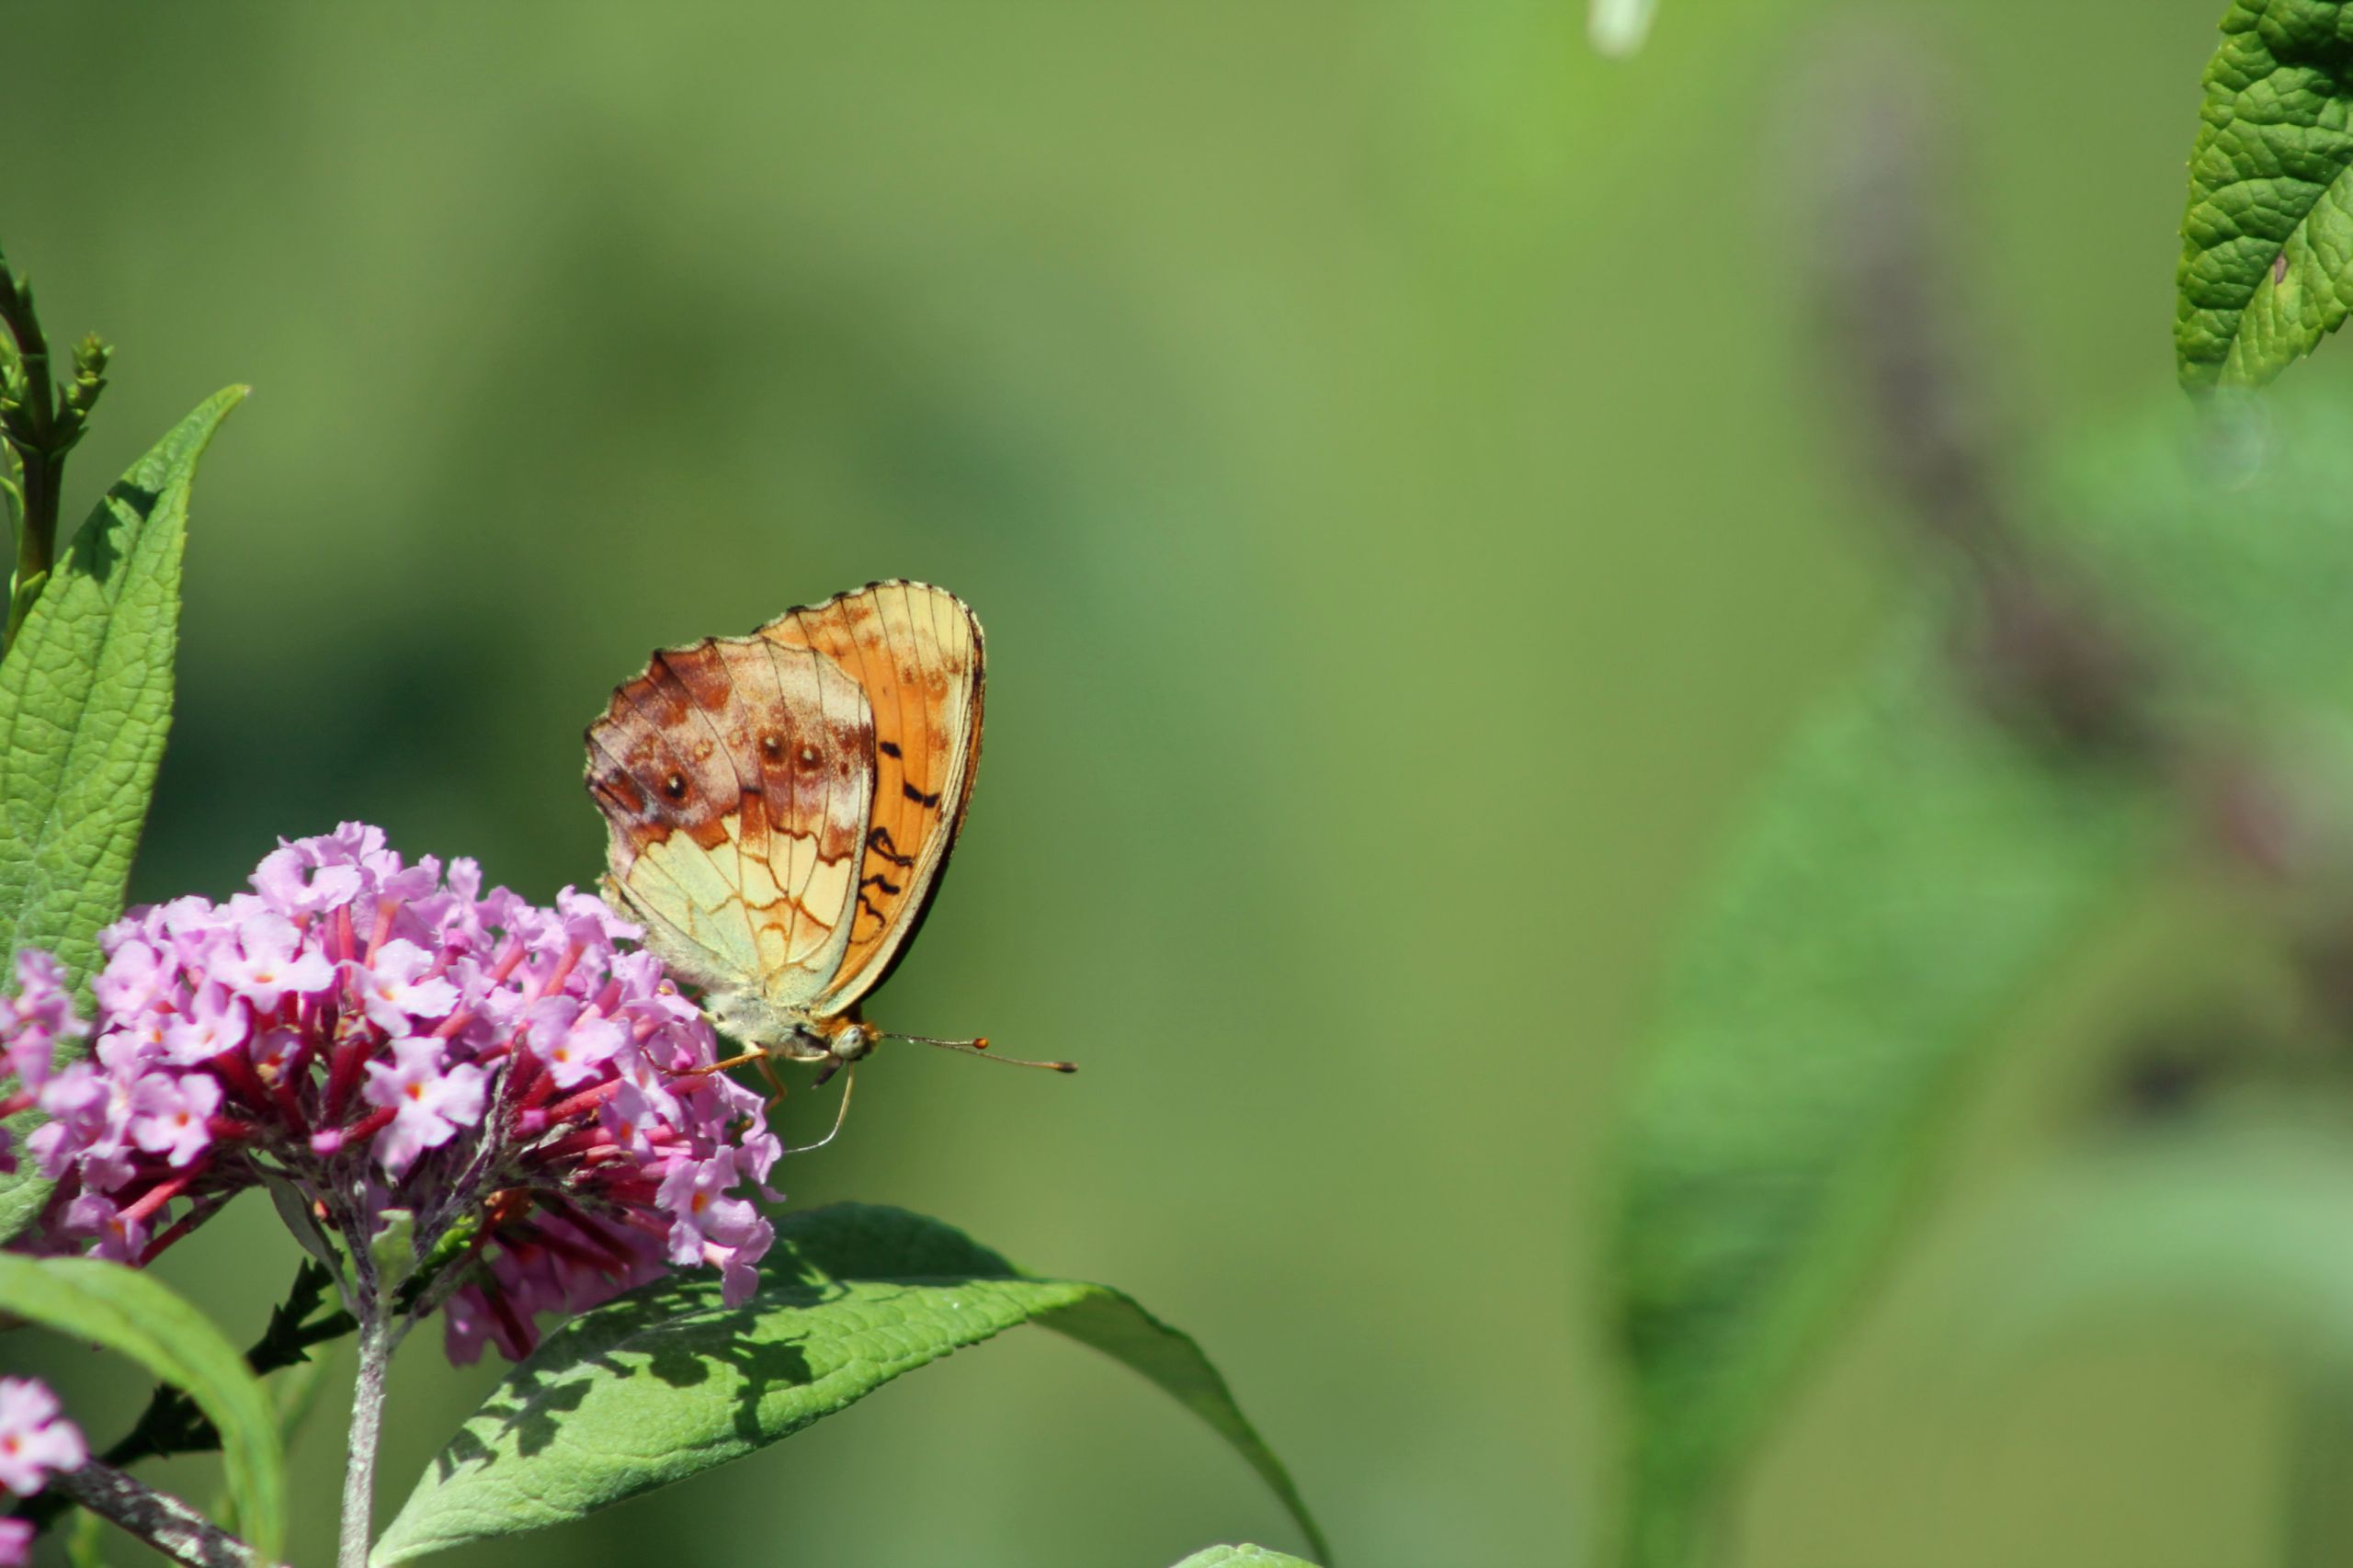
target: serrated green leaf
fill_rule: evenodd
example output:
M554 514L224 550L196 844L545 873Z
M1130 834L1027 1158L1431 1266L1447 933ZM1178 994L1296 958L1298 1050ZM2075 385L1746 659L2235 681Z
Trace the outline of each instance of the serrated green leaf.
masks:
M1174 1568L1315 1568L1313 1564L1302 1559L1251 1544L1213 1546L1183 1560Z
M1153 1319L1126 1296L1098 1285L1030 1278L945 1224L890 1208L838 1205L783 1218L757 1293L743 1308L725 1308L713 1278L682 1275L657 1282L566 1323L510 1373L432 1464L374 1549L379 1568L457 1545L555 1525L749 1454L847 1406L895 1377L1024 1323L1042 1324L1105 1351L1167 1391L1224 1436L1284 1502L1321 1554L1324 1544L1285 1470L1240 1414L1222 1381L1190 1339Z
M2177 275L2177 347L2181 380L2191 387L2261 384L2339 327L2353 299L2353 16L2343 4L2306 0L2234 0L2222 24L2223 41L2208 65Z
M1694 930L1631 1101L1619 1239L1622 1326L1635 1375L1635 1494L1629 1545L1636 1563L1680 1564L1696 1551L1714 1496L1827 1324L1871 1266L1916 1165L1934 1151L1928 1125L1960 1073L2153 857L2162 819L2140 789L2119 772L2054 762L1977 714L1957 691L1936 633L1923 625L1904 636L1860 686L1817 718L1766 790L1761 809Z
M277 1562L285 1525L284 1459L274 1404L241 1355L201 1313L150 1276L129 1267L88 1258L34 1258L0 1252L0 1311L127 1356L164 1381L186 1391L222 1433L226 1481L248 1540L260 1562Z
M77 987L85 986L98 958L97 934L119 915L171 716L182 553L189 492L197 462L221 422L245 392L232 387L206 400L128 472L95 509L33 604L0 665L0 955L38 947L63 960ZM0 1175L0 1242L17 1234L38 1214L49 1188L27 1161L13 1174ZM11 1131L19 1140L32 1119L28 1112Z

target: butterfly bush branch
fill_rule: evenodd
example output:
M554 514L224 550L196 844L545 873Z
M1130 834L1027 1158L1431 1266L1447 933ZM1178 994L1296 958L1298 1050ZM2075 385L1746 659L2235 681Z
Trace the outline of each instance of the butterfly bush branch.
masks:
M0 438L8 449L15 478L11 487L17 507L16 554L6 634L10 640L53 565L65 458L85 431L87 419L103 388L110 349L94 335L85 337L74 352L74 379L60 391L51 369L51 352L35 310L31 290L0 253L0 321L13 350L0 374Z
M1836 375L1867 459L1892 496L1912 538L1961 589L1955 651L1963 673L1988 710L2024 733L2080 755L2151 756L2163 747L2155 707L2166 672L2153 642L2080 566L2032 537L2003 467L2004 423L1981 367L1984 330L1949 259L1966 251L1942 195L1961 186L1939 83L1916 49L1893 35L1859 38L1825 52L1801 124L1812 187L1800 209L1810 213L1811 276Z
M2087 558L2041 527L2018 500L2001 458L2007 448L1982 346L1989 334L1965 303L1952 257L1967 254L1949 193L1958 186L1944 90L1919 51L1885 35L1828 51L1806 104L1805 133L1815 189L1802 206L1815 244L1811 268L1835 375L1845 383L1860 442L1922 553L1945 569L1958 602L1954 665L1983 709L2024 740L2048 747L2052 760L2129 767L2177 799L2204 849L2231 872L2295 896L2279 912L2297 949L2314 946L2298 928L2311 924L2325 934L2304 978L2314 1001L2353 1028L2353 951L2341 933L2353 927L2353 822L2275 737L2213 718L2254 707L2225 689Z
M52 1491L111 1521L170 1560L191 1568L255 1568L256 1555L243 1541L214 1525L195 1508L176 1498L148 1486L118 1469L96 1460L56 1478Z
M380 1296L363 1303L358 1333L358 1365L347 1444L347 1463L343 1494L338 1568L366 1568L372 1534L374 1480L388 1367L395 1337L388 1311L390 1304Z

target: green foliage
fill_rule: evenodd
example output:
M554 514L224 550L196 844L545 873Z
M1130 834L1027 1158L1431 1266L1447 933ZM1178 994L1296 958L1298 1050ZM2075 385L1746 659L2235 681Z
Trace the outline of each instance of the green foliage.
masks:
M1632 1114L1620 1240L1624 1282L1623 1323L1637 1375L1637 1561L1678 1562L1716 1484L1871 1260L1906 1185L1926 1131L1973 1050L2029 996L2087 923L2109 908L2151 844L2151 813L2131 785L2097 768L2052 767L1967 706L1941 667L1934 635L1922 627L1810 728L1778 777L1697 929L1670 996Z
M2177 278L2176 339L2180 376L2188 386L2252 385L2266 382L2340 325L2353 299L2353 17L2343 5L2316 0L2235 0L2221 25L2225 39L2206 69L2201 127L2190 162L2191 186Z
M1194 1554L1176 1564L1174 1568L1315 1568L1304 1560L1251 1544L1214 1546Z
M14 1238L34 1222L48 1201L53 1184L41 1177L29 1160L18 1158L16 1170L0 1174L0 1245ZM38 1109L27 1109L0 1122L9 1131L13 1146L22 1148L22 1139L42 1120Z
M0 665L0 805L8 829L0 837L0 942L10 954L28 946L51 949L84 982L97 960L97 932L117 915L170 717L181 561L190 486L198 461L222 418L245 394L232 387L206 400L124 475L85 523Z
M282 1449L274 1404L244 1359L204 1316L150 1276L118 1265L85 1258L34 1259L0 1251L0 1311L128 1356L163 1381L185 1391L222 1436L227 1484L246 1538L262 1562L274 1562L283 1537L287 1505Z
M181 562L190 488L198 461L222 418L245 394L232 387L205 401L131 468L94 510L37 597L0 664L0 952L38 947L56 954L83 984L97 961L97 934L119 913L172 711ZM24 1164L14 1176L0 1176L0 1241L13 1236L33 1219L47 1187Z
M73 357L74 379L62 386L62 415L72 421L76 436L87 427L88 419L107 383L105 377L112 358L112 347L94 334L85 335L74 347Z
M1941 1355L1960 1376L1972 1376L2076 1343L2094 1342L2134 1322L2172 1320L2252 1325L2302 1355L2353 1366L2353 1256L2343 1239L2353 1233L2353 1158L2342 1129L2265 1115L2212 1125L2121 1134L2064 1154L1993 1196L1968 1218L1934 1278L1940 1312L1933 1324Z
M2316 382L2279 388L2255 407L2208 419L2216 410L2164 408L2073 449L2049 487L2056 540L2088 563L2108 590L2166 639L2165 655L2180 679L2170 699L2177 722L2193 727L2210 747L2258 765L2296 760L2325 769L2334 736L2353 716L2353 639L2346 635L2346 607L2353 601L2353 530L2346 525L2345 497L2353 494L2353 404L2336 388ZM2330 776L2309 809L2332 813L2342 807Z
M15 505L16 558L6 605L6 639L11 641L33 601L44 588L51 565L66 457L86 431L88 417L103 390L110 348L92 334L74 349L72 380L61 384L53 379L52 357L35 309L31 289L0 254L0 450L6 451L0 488Z
M555 1525L749 1454L852 1403L890 1380L1020 1324L1037 1322L1105 1351L1159 1385L1215 1427L1279 1495L1321 1553L1324 1544L1285 1471L1241 1415L1223 1382L1190 1339L1154 1320L1125 1296L1095 1284L1032 1278L945 1224L892 1209L842 1204L783 1218L757 1293L742 1308L724 1307L715 1280L680 1276L660 1281L564 1324L504 1381L437 1459L377 1544L372 1562L386 1566L458 1544Z
M314 1346L348 1335L356 1324L349 1314L331 1302L332 1270L308 1258L299 1268L287 1299L273 1310L264 1333L244 1354L244 1363L257 1378L289 1368L318 1365L309 1354ZM199 1404L176 1388L159 1387L130 1433L106 1451L107 1461L121 1466L141 1459L204 1451L221 1447L221 1434Z
M1633 1101L1619 1240L1637 1417L1631 1560L1650 1565L1688 1562L1707 1540L1712 1510L1801 1369L1874 1274L1978 1067L2013 1040L2033 1008L2082 985L2108 937L2172 881L2179 848L2227 796L2199 795L2218 778L2253 784L2260 812L2339 792L2334 774L2265 776L2273 765L2330 756L2353 717L2353 644L2342 635L2353 560L2340 500L2353 486L2341 403L2289 400L2252 430L2163 418L2101 445L2059 485L2053 547L2147 640L2141 700L2162 728L2141 761L2057 747L1995 725L1968 697L1947 635L1924 625L1897 639L1854 690L1816 719L1766 790L1759 812L1692 935Z

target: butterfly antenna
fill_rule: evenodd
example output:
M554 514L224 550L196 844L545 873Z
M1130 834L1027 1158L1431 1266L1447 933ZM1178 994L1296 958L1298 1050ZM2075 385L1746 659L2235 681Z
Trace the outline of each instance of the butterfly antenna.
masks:
M1048 1070L1063 1074L1077 1072L1077 1063L1064 1061L1036 1061L1004 1057L991 1052L986 1036L966 1040L950 1040L893 1033L884 1037L955 1051L1009 1065Z
M785 1148L783 1153L789 1155L803 1154L820 1150L831 1143L839 1133L845 1122L855 1084L855 1069L851 1068L846 1074L844 1090L837 1108L836 1118L831 1129L824 1137L809 1145Z

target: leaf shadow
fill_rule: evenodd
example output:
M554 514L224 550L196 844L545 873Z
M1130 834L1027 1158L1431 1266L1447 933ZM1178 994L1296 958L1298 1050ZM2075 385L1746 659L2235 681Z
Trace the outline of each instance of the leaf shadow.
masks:
M549 1337L540 1353L517 1365L434 1460L437 1480L446 1482L461 1467L494 1467L504 1457L529 1458L543 1453L560 1438L566 1417L579 1411L594 1386L605 1378L651 1377L676 1390L701 1387L727 1369L735 1381L732 1437L747 1450L781 1439L827 1412L816 1412L776 1428L763 1424L761 1412L779 1388L812 1388L822 1377L802 1347L808 1335L779 1334L773 1314L818 1309L849 1294L843 1281L812 1275L790 1284L771 1280L749 1303L731 1309L711 1304L711 1289L706 1280L664 1282L631 1302L626 1322L607 1324L600 1346L565 1358L560 1366L535 1366L543 1355L569 1350L568 1341L589 1332L588 1320L576 1319ZM921 1278L922 1288L952 1287L1000 1277L977 1273ZM839 1402L845 1405L870 1391L861 1387Z
M123 479L109 487L101 502L73 536L69 552L75 568L100 584L108 583L123 559L123 538L144 525L161 500L161 492Z

